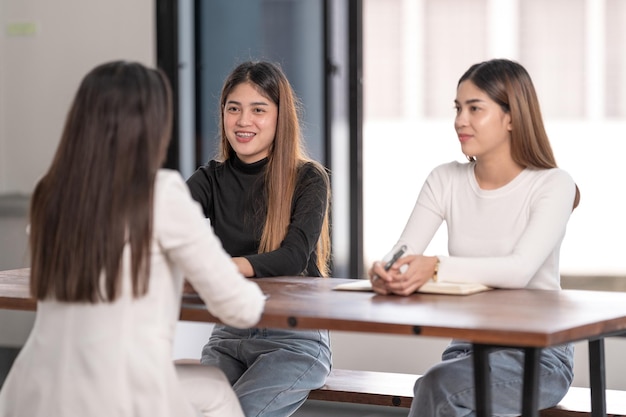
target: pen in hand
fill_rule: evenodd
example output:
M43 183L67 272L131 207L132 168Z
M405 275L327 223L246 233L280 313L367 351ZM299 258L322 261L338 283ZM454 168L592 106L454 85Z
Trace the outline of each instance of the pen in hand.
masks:
M402 245L394 254L390 260L383 267L385 271L388 271L398 259L400 259L407 249L406 245ZM374 276L371 281L375 281L380 278L379 277L378 275L374 275Z

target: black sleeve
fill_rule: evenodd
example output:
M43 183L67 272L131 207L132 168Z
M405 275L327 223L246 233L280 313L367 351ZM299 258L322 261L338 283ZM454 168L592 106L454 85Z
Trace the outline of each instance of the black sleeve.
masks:
M213 169L212 164L208 164L197 169L189 178L186 182L191 194L192 198L198 202L201 206L204 214L206 218L211 218L213 200L211 192L209 170Z
M246 256L254 268L256 277L280 276L291 276L304 274L318 276L320 272L306 271L310 261L316 259L316 249L326 211L328 207L329 185L328 175L315 165L308 163L301 168L293 199L292 207L291 220L285 237L278 249L270 252Z

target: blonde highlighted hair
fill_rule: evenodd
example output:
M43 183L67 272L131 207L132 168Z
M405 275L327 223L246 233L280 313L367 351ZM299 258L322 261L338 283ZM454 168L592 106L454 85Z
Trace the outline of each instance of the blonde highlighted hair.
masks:
M507 59L494 59L472 65L462 76L458 81L458 85L465 81L470 81L499 105L504 112L510 114L512 127L511 136L511 154L513 161L524 167L539 169L548 169L558 167L544 125L537 94L530 76L524 67L518 63ZM580 198L580 192L576 186L576 195L573 204L573 208L577 208Z
M247 82L254 86L259 93L276 104L278 108L278 115L275 138L269 151L268 162L265 178L265 189L267 201L267 212L259 248L259 253L269 252L277 249L285 237L290 222L292 205L299 169L305 164L310 164L318 169L321 175L328 176L323 166L308 157L303 147L302 135L299 120L300 104L288 80L279 66L269 62L260 61L258 62L245 62L236 67L225 81L220 98L220 159L224 160L234 157L235 153L226 136L223 122L226 99L233 89L240 84ZM330 255L330 233L328 209L327 203L319 239L316 246L317 266L323 277L328 275Z

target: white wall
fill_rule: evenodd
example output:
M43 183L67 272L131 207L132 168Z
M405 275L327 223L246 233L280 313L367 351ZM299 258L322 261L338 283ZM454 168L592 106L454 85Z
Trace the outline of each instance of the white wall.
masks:
M155 64L154 0L0 0L0 195L12 193L30 194L37 179L47 170L57 145L66 113L80 80L94 66L108 60L119 59L135 60L150 65ZM0 246L3 270L27 266L25 219L20 217L0 218ZM19 346L25 341L34 320L34 313L0 310L0 346ZM10 36L9 31L24 23L35 25L35 34L20 36Z
M6 149L5 142L6 142L4 109L5 95L5 71L3 63L5 62L5 36L1 35L5 32L1 30L0 35L0 194L6 189ZM2 29L4 29L5 22L4 15L4 0L0 1L0 22L2 25Z
M29 194L37 180L49 166L59 139L66 112L81 79L91 68L105 61L117 59L135 60L153 66L155 60L154 0L109 0L105 1L83 0L0 0L0 18L2 27L0 41L0 194L16 193ZM22 23L35 24L35 34L10 36L9 31Z

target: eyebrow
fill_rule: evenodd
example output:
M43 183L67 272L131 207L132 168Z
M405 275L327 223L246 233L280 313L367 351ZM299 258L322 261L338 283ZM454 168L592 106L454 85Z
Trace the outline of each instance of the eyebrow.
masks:
M466 100L464 104L470 104L484 102L486 101L481 99L476 98L474 99L472 99ZM460 104L458 100L455 99L454 102L456 104Z
M266 102L253 102L249 104L253 106L267 106L270 104ZM234 104L242 106L242 103L234 100L229 100L224 104Z

